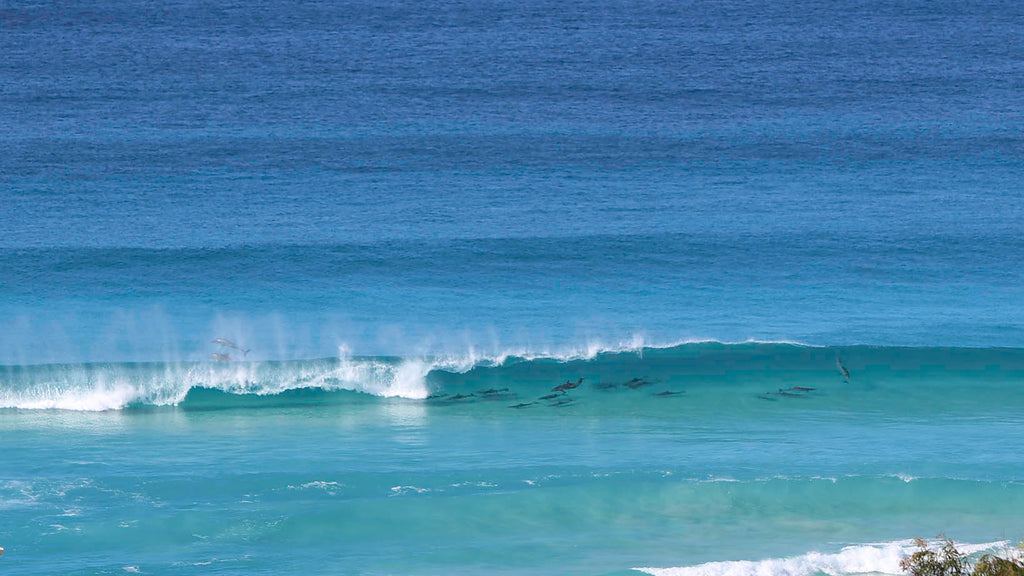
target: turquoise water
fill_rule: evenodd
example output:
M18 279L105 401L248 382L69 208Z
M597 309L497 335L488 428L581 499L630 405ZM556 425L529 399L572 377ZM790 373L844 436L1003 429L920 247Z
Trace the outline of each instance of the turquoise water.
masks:
M1024 4L1006 1L643 1L208 1L0 0L0 544L3 574L545 575L798 576L896 573L913 537L946 533L973 554L1024 538L1024 401Z
M980 543L1019 538L1024 486L1020 481L1024 417L1018 407L1024 355L1019 349L821 348L781 344L704 343L566 359L509 359L459 371L434 369L404 359L361 357L261 364L166 364L41 366L4 369L7 406L60 406L63 410L0 410L6 461L0 486L8 566L23 573L190 573L214 569L223 573L408 574L456 573L615 574L646 566L685 567L714 561L798 557L812 550L828 554L859 544L838 567L840 572L893 571L892 553L880 554L878 541L909 549L902 539L944 531L963 541ZM791 573L815 573L811 562L791 568ZM558 393L551 389L583 378L577 387Z

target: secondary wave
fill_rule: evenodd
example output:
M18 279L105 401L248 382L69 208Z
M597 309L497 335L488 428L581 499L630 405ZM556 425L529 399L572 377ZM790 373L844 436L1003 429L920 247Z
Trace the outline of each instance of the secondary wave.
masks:
M868 573L901 574L900 561L918 549L914 540L902 540L885 543L856 545L843 548L840 552L831 554L812 552L793 557L767 559L756 561L735 561L713 562L692 566L660 568L645 567L634 569L655 576L810 576L814 574L826 574L830 576L839 576ZM1004 555L1009 544L1006 540L979 544L955 543L958 550L967 555L985 552ZM938 542L930 542L930 546L935 547Z

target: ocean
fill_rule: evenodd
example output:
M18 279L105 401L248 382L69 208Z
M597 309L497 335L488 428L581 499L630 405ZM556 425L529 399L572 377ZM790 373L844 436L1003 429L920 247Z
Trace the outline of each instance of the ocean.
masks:
M949 536L967 553L1003 552L1024 538L1024 95L1024 6L1011 2L637 1L205 2L0 0L0 543L3 574L205 574L793 576L895 574L917 537Z

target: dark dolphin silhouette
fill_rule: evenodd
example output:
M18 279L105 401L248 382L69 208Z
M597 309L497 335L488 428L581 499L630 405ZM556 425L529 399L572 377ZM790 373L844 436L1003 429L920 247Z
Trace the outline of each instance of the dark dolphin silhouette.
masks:
M777 395L785 397L800 398L807 398L807 396L802 393L792 392L785 390L780 389L777 393Z
M552 391L559 392L570 390L579 387L582 383L584 379L582 376L578 381L574 382L566 380L566 383L557 386L551 389Z
M837 356L837 366L846 381L850 381L851 375L849 371L842 361L841 357Z
M637 389L646 386L652 385L655 383L644 379L639 377L635 377L624 384L631 389Z

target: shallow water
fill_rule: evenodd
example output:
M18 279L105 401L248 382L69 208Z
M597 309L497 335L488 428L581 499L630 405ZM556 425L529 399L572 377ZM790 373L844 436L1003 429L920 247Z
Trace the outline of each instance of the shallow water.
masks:
M245 394L229 379L172 395L146 388L118 409L89 412L93 404L57 411L8 408L0 412L7 461L2 486L8 561L29 573L83 567L81 573L118 571L125 565L156 573L189 573L211 561L227 573L298 571L313 573L615 573L641 566L693 566L712 561L799 556L811 550L834 554L848 544L863 543L837 570L865 563L872 572L889 570L899 553L864 545L947 531L966 541L987 542L1017 534L1024 489L1018 480L1023 458L1012 448L1024 439L1018 387L1024 375L1024 353L1014 349L811 348L791 345L702 343L672 348L601 354L589 359L513 359L463 372L429 371L412 398L367 393L365 382L339 380L327 387L309 373L338 374L346 363L386 363L387 359L357 358L248 367ZM45 379L80 366L7 370L4 382L22 381L21 403L31 403L36 392L55 405L85 396L67 386L59 398ZM168 373L163 365L89 367L92 372ZM580 386L558 393L551 390L567 383ZM206 364L208 376L225 367ZM171 371L166 386L181 382ZM125 382L153 380L129 375Z

